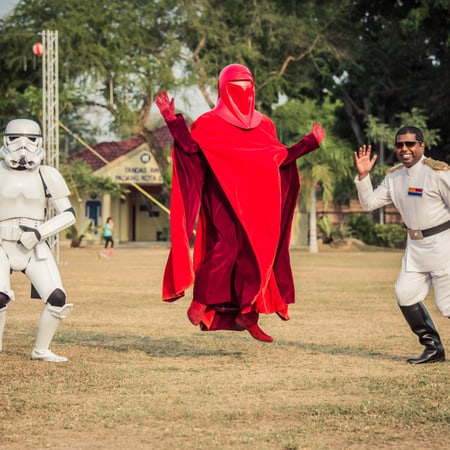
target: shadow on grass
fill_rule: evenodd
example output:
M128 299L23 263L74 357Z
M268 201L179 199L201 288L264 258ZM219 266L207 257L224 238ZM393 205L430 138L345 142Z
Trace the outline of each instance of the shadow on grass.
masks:
M216 339L212 340L207 348L203 343L193 342L191 337L187 340L182 340L171 338L162 338L156 339L152 337L131 335L115 335L84 332L66 332L56 338L55 342L62 344L76 345L84 347L99 348L118 352L141 351L151 357L189 357L208 356L241 358L247 352L223 349L217 347L224 344L229 336L221 336L220 342ZM348 347L289 341L276 341L275 346L295 348L307 353L337 356L344 356L391 361L405 361L408 356L391 355L387 353L360 347Z
M200 345L194 344L190 345L185 341L179 340L172 338L164 338L156 339L152 337L129 335L115 335L84 332L78 332L74 333L66 332L53 340L60 344L79 345L77 346L97 348L119 352L136 351L141 351L152 357L209 356L223 357L221 356L240 358L244 352L238 351L233 351L217 348L205 348Z
M288 341L279 341L278 344L284 346L293 347L311 353L318 354L339 355L381 360L394 361L405 361L407 357L405 356L391 355L378 351L365 348L355 347L349 347L326 345Z

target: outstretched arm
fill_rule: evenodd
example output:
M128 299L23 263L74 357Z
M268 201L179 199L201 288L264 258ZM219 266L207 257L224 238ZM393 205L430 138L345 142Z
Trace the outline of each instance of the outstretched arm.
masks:
M170 99L167 92L163 91L156 96L155 102L169 129L176 144L176 147L180 148L184 153L190 154L197 153L198 149L198 144L192 139L187 125L182 115L176 115L175 108L174 98Z
M325 131L320 123L315 123L312 128L312 132L301 139L300 141L288 148L288 155L282 166L288 165L300 157L318 148L326 135Z
M354 151L354 158L359 180L363 179L369 174L375 163L377 159L377 155L373 155L371 159L371 145L364 145L359 148L358 152Z

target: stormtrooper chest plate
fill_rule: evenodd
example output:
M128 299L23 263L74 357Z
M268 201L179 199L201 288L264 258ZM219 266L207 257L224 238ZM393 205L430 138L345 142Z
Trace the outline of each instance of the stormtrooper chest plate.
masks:
M44 220L46 200L43 183L38 170L28 171L19 171L6 169L3 165L0 165L0 221L15 218L27 218L39 220Z

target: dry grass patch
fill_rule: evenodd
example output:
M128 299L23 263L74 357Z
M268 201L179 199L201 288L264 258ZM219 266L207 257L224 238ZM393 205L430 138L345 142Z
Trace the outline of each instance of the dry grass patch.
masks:
M162 270L168 250L164 247L118 248L115 257L99 260L97 248L71 249L63 245L61 249L61 272L74 310L61 327L52 346L55 351L70 358L69 364L60 365L31 361L29 357L42 304L28 299L29 287L22 274L13 274L13 285L18 299L11 304L4 339L4 351L0 356L1 395L0 418L0 448L11 449L276 449L285 450L306 449L425 448L442 449L450 447L449 363L413 367L405 363L406 357L418 354L420 347L404 322L394 300L393 286L400 264L401 252L324 252L314 255L301 251L292 251L292 259L298 292L298 302L291 310L292 320L284 323L275 317L261 317L262 327L276 339L273 344L258 343L246 333L226 332L202 333L187 321L186 312L190 297L168 305L160 300ZM450 349L450 323L438 314L430 297L427 304L446 345Z

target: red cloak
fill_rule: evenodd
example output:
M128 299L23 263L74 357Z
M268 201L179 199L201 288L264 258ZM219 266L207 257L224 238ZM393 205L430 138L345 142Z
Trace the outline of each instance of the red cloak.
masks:
M234 318L239 311L247 312L252 308L261 313L277 313L283 318L288 319L287 304L295 302L295 292L289 257L289 244L291 224L299 190L299 182L295 159L319 146L311 134L289 149L278 141L273 122L264 115L258 127L245 130L228 123L211 111L201 116L192 126L190 135L181 116L168 124L174 138L173 160L174 164L171 206L171 231L172 247L165 270L163 285L163 300L172 301L184 295L184 291L194 283L194 299L208 306L201 324L202 329L235 329ZM197 232L193 258L191 257L189 244L199 211ZM221 251L216 245L218 231L225 244ZM237 241L227 248L226 232L231 241L237 235Z

